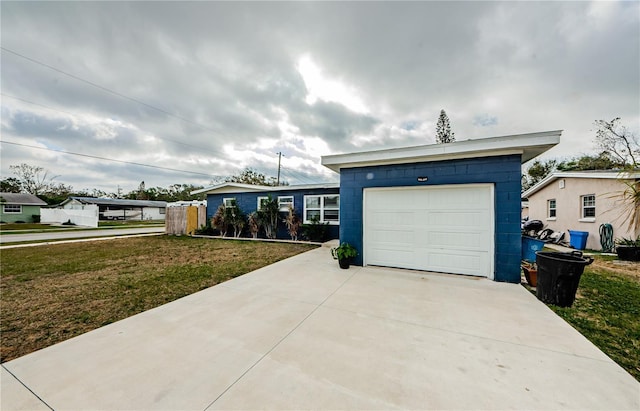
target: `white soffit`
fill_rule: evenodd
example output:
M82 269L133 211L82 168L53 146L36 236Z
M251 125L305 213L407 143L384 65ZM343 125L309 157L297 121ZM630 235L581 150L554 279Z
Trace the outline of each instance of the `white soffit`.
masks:
M522 156L521 162L525 163L550 149L559 143L562 130L552 131L459 141L450 143L436 144L345 154L323 156L321 162L325 166L337 172L342 168L347 168L412 163L483 157L497 156L518 154Z
M264 186L239 183L224 183L194 191L190 194L208 193L206 194L232 194L237 193L260 192L296 191L301 190L324 189L328 189L339 188L339 183L325 183L283 186Z

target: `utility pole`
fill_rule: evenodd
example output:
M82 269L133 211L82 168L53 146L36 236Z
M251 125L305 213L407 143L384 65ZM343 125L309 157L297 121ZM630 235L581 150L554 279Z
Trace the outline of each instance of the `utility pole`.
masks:
M280 180L281 162L282 152L275 153L279 155L278 163L277 180L277 186L279 186Z

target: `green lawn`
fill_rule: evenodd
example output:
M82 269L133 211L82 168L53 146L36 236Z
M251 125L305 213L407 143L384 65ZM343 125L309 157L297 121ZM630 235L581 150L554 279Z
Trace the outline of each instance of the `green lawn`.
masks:
M593 266L587 266L581 279L575 302L571 308L549 307L579 331L605 353L640 381L640 264L620 270L610 263L611 258L602 258L598 257Z
M167 236L154 236L102 241L39 246L3 250L0 262L0 290L2 297L0 301L0 358L2 362L15 358L209 287L299 253L315 248L311 245L299 244L225 240Z

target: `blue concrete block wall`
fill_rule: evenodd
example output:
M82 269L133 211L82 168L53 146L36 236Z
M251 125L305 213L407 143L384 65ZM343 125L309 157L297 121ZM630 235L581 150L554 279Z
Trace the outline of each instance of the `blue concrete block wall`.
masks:
M503 156L382 166L341 169L340 174L341 215L340 232L340 241L350 243L358 249L360 254L354 261L356 265L362 265L363 233L363 189L371 187L428 186L451 184L494 183L495 207L495 256L494 260L495 270L494 277L496 281L520 283L521 234L520 230L521 202L520 198L521 188L521 155ZM417 177L428 177L427 182L418 182Z
M257 198L270 195L274 198L281 196L294 196L294 207L297 213L301 218L303 217L304 195L339 194L339 189L335 188L303 190L286 190L285 186L283 189L270 192L224 193L226 194L211 194L207 196L207 219L210 220L223 202L223 198L235 198L239 207L244 214L249 214L257 210ZM286 227L282 221L278 221L278 225L277 238L284 239L289 239L291 238L287 231ZM329 225L328 232L329 239L337 239L339 234L339 225ZM282 219L287 215L283 211L281 214Z

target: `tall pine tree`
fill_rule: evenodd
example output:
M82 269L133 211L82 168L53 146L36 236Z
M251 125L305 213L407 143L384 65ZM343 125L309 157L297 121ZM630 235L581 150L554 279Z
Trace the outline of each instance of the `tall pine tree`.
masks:
M442 109L437 123L436 130L436 143L449 143L455 141L454 132L452 132L450 124L449 119L444 109Z

